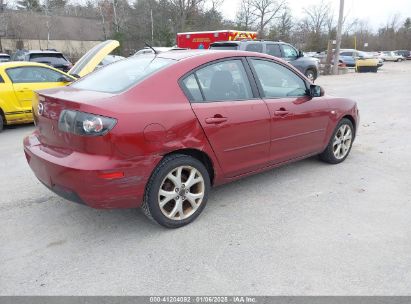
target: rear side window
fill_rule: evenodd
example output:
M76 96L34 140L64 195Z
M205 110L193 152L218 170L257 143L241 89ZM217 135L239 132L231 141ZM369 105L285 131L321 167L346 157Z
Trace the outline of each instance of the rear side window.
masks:
M267 44L266 47L266 53L273 56L278 57L282 57L281 50L280 51L280 46L277 44Z
M161 69L172 64L175 60L164 58L156 57L153 55L142 55L129 58L129 59L119 61L102 68L83 78L71 85L72 87L80 89L88 90L111 93L118 93L128 89L140 81Z
M0 83L4 83L4 81L1 75L0 76Z
M205 98L208 101L241 100L247 100L253 98L251 87L245 70L241 60L228 60L209 65L195 72Z
M353 56L353 53L351 52L341 52L340 55L343 56Z
M261 43L252 43L247 45L245 50L248 51L253 52L257 52L261 53L263 52L262 45Z
M186 77L183 81L183 83L185 90L189 95L189 99L192 101L203 101L203 98L199 87L196 79L194 75L193 74L188 77Z

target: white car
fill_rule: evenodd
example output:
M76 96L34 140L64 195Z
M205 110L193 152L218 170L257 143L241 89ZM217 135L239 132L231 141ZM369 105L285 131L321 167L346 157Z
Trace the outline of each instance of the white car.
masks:
M0 53L0 62L6 62L10 61L10 55L4 53Z
M379 57L384 61L389 61L400 62L405 60L403 56L399 55L393 51L382 51Z

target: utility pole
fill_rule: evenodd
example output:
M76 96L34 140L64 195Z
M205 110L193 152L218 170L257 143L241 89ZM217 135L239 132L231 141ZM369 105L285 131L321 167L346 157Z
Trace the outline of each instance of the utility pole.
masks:
M153 46L154 36L154 24L153 15L153 11L152 9L150 10L151 16L151 43Z
M338 73L339 56L341 43L342 29L343 20L344 10L344 0L340 0L340 5L338 23L337 30L336 45L334 57L333 74L335 75L339 74Z

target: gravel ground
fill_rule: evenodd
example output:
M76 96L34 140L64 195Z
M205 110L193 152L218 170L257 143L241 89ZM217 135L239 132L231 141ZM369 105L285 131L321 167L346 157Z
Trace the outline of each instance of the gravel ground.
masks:
M22 137L34 130L32 125L8 128L0 136L0 261L0 295L162 295L233 294L264 295L411 295L411 164L410 160L411 142L411 61L403 63L386 63L379 73L353 74L320 77L317 82L325 87L326 93L352 98L358 101L361 114L359 133L350 156L343 164L332 166L311 158L216 188L212 191L207 208L193 224L177 230L166 230L148 221L139 210L96 210L66 201L50 192L36 180L26 163L22 147Z

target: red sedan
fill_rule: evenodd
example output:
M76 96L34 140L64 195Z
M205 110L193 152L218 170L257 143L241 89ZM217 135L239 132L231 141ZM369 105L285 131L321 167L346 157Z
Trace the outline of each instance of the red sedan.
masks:
M132 208L141 206L147 216L161 225L172 228L183 226L193 221L205 207L211 186L225 183L287 163L315 155L329 163L336 164L346 160L355 137L359 116L356 103L348 99L324 96L322 88L313 84L286 62L264 54L235 51L171 51L155 55L141 55L117 62L99 70L66 87L41 91L34 103L37 131L24 139L24 148L28 163L39 180L51 190L64 198L96 208Z

